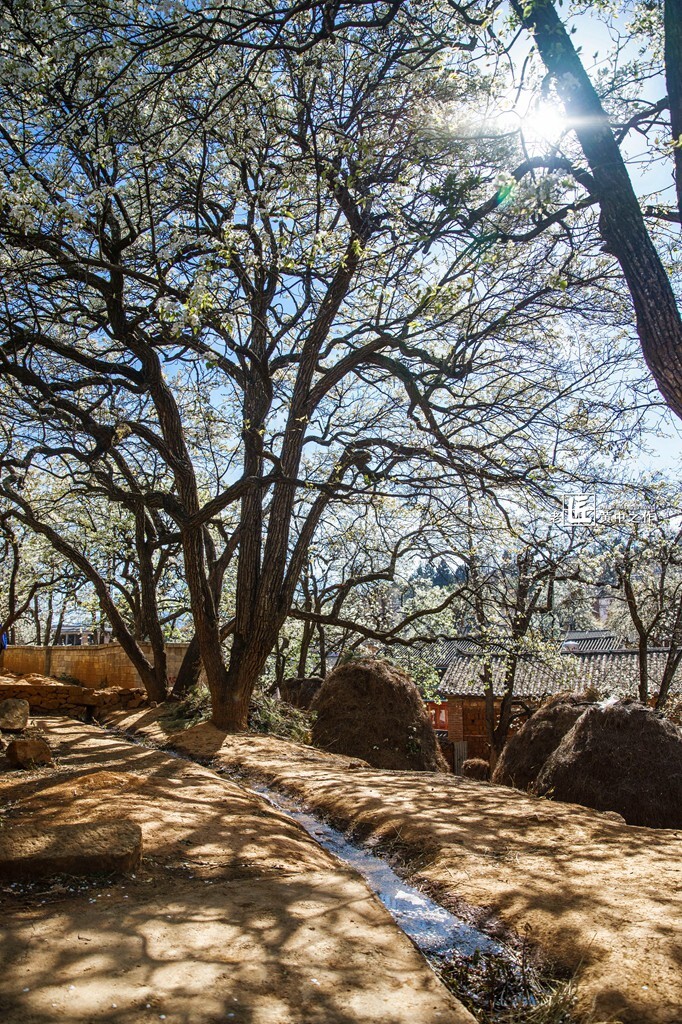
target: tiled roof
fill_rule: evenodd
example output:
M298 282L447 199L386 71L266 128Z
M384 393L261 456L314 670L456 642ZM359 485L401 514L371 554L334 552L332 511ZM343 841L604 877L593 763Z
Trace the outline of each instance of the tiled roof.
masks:
M481 642L473 638L466 637L453 639L444 639L422 642L409 646L393 645L385 649L384 654L391 662L402 666L408 670L414 668L417 664L426 662L440 671L444 671L461 656L475 656L481 652ZM486 648L494 654L504 654L504 647L500 644L488 643Z
M425 662L443 673L462 657L474 657L482 653L482 647L492 655L504 655L506 648L502 640L495 642L487 640L481 640L474 636L463 637L420 642L410 646L394 645L384 651L389 660L410 670ZM568 631L562 641L566 650L572 653L591 653L616 650L622 648L622 642L616 634L604 630Z
M600 691L615 689L636 695L639 681L639 664L636 650L622 649L596 653L562 653L546 663L536 658L523 659L518 663L514 692L518 697L540 697L571 689L595 688ZM479 657L457 656L449 665L440 683L439 691L442 696L483 696L482 676L483 659ZM662 648L649 651L649 691L655 693L659 686L668 652ZM504 659L493 656L491 660L495 693L502 694ZM676 674L671 687L671 694L682 694L682 667Z
M603 630L593 630L591 631L568 631L564 637L563 644L566 648L576 653L595 653L605 651L614 651L622 648L622 642L617 634Z

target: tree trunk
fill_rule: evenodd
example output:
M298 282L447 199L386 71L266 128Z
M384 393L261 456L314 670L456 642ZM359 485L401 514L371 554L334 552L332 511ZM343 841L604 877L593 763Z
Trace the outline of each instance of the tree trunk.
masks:
M324 626L321 622L318 625L319 651L320 675L324 679L327 674L327 657L326 636Z
M147 524L144 510L138 509L136 513L136 546L140 579L140 602L141 616L146 633L149 638L153 657L153 672L155 679L154 689L157 695L149 695L157 702L164 702L168 696L167 659L164 637L159 618L152 552L152 548L147 535Z
M491 773L507 741L512 711L512 703L518 660L516 655L512 655L506 663L504 686L497 723L495 726L495 716L494 699L492 703L492 714L488 723L491 749L490 754L490 761ZM488 721L488 708L486 717Z
M297 674L298 678L305 678L309 650L315 628L315 623L310 621L304 621L303 634L297 668Z
M645 704L648 702L649 691L648 682L648 638L645 634L640 633L638 639L639 684L639 700Z
M248 727L248 717L252 687L246 686L237 691L231 691L227 693L222 693L212 701L212 715L211 722L219 729L228 733L236 733L245 732Z
M661 681L659 691L656 698L655 705L656 710L662 710L668 700L670 688L673 679L682 659L682 649L672 647L669 651Z
M230 652L226 683L219 694L212 694L212 722L219 728L229 732L239 732L247 729L249 704L255 686L277 641L278 635L287 615L280 612L277 617L271 616L269 620L261 616L254 620L253 627L246 637L235 632Z
M53 618L53 596L50 592L48 599L48 607L44 635L44 645L47 649L51 642L52 624ZM50 673L46 672L47 676Z
M513 0L512 6L525 28L532 33L545 66L553 77L569 118L575 122L575 130L594 179L593 191L600 204L601 214L599 224L605 250L615 256L620 264L629 288L635 312L638 333L644 357L658 387L670 408L682 418L682 321L668 274L652 242L623 158L598 95L551 0L536 0L530 4ZM669 45L675 46L676 35ZM674 3L676 12L681 4Z
M665 43L665 59L666 83L670 107L671 126L674 146L675 176L678 210L682 218L682 0L665 0L664 15Z
M673 679L682 660L682 600L678 600L673 626L671 630L668 654L655 704L656 710L661 710L666 704Z
M216 597L206 564L204 544L203 527L183 530L182 542L185 570L196 637L213 707L224 705L229 689L228 674L224 663ZM186 483L187 501L191 499L191 488ZM196 494L192 500L196 502Z
M254 637L248 644L244 644L239 637L235 636L230 655L226 684L219 694L213 695L212 706L212 722L219 728L228 732L240 732L247 730L249 705L253 690L272 650L276 638L264 638L259 641Z
M33 615L36 634L36 645L41 646L42 635L39 608L38 598L36 594L33 603Z
M198 639L196 632L192 637L184 656L172 690L172 696L176 699L181 699L193 688L197 685L201 670L201 657Z
M639 698L642 703L646 703L648 699L648 639L653 623L647 629L638 609L636 595L632 583L631 575L632 567L628 562L624 568L622 581L628 609L632 621L638 635Z
M286 673L286 646L277 643L275 649L275 656L276 660L275 667L276 688L281 688L283 684Z
M484 690L485 706L486 731L489 748L489 758L491 775L497 760L497 755L495 749L495 723L496 715L493 674L491 665L486 662L484 665L482 681Z

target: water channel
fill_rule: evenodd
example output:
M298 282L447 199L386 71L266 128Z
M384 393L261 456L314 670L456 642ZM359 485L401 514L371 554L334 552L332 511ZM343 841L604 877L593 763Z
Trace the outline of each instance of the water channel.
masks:
M532 1007L553 989L554 985L526 959L526 951L498 941L441 906L399 876L385 859L345 836L342 832L299 804L296 799L232 769L215 768L217 773L265 799L273 808L295 821L324 849L359 873L388 910L397 924L413 942L443 981L482 1022L493 1022L507 1016L508 1010ZM109 729L136 745L157 747L145 738ZM163 752L174 757L183 756L165 747Z
M552 993L554 986L531 962L523 945L510 946L493 938L443 907L400 877L387 861L366 847L359 844L300 804L295 798L229 770L227 775L244 788L261 796L274 808L295 821L324 849L359 873L388 910L397 924L413 942L445 984L459 997L478 1019L487 1024L501 1020L509 1020L508 1013L513 1010L520 1024L524 1010L530 1010Z
M263 796L273 807L298 822L320 846L357 871L390 912L396 922L424 954L445 957L456 951L471 957L475 952L503 954L503 947L485 934L445 909L399 877L387 862L367 849L352 842L341 832L298 805L295 800L262 784L249 783L240 778L239 784Z

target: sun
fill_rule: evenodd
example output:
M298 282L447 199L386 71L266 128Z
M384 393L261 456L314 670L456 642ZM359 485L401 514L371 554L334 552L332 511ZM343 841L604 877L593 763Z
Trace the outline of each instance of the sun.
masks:
M523 114L519 113L519 126L527 142L548 143L556 143L569 126L565 113L554 104L542 100L533 103Z

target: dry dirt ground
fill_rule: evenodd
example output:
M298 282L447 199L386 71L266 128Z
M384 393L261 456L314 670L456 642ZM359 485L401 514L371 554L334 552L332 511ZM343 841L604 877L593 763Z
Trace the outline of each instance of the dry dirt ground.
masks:
M491 912L519 934L528 933L540 949L577 975L580 1010L596 1021L618 1020L626 1024L682 1024L682 832L626 826L585 808L530 797L513 790L451 776L422 773L380 771L294 743L263 736L227 736L206 723L175 734L154 711L110 714L106 720L119 728L143 733L156 742L261 779L298 796L307 806L363 836L399 845L412 879L429 885L446 901L462 902Z
M361 879L319 848L300 828L260 799L197 764L127 742L98 728L63 718L41 718L57 761L56 766L22 774L0 765L1 828L18 823L44 823L46 829L77 822L126 819L140 824L143 835L142 867L132 876L17 884L0 881L0 1021L4 1024L146 1024L164 1019L168 1024L470 1024L474 1020L441 984Z

